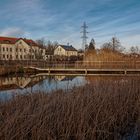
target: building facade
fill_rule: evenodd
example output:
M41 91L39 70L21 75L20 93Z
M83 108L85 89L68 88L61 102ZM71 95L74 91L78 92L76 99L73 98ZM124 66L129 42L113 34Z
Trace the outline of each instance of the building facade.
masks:
M73 56L78 56L78 52L73 46L65 45L57 45L59 46L55 48L57 49L54 50L54 55L57 56L55 55L60 56L64 56L68 57Z
M23 38L16 38L4 37L0 37L0 60L31 60L44 59L45 55L45 48L41 47L35 42L32 40L27 39Z

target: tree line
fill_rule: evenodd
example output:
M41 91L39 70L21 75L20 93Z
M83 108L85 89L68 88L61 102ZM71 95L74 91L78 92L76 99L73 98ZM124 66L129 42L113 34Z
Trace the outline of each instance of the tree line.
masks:
M102 45L101 45L100 49L106 51L111 51L115 53L116 52L124 53L126 49L123 45L122 47L122 45L118 38L114 37L112 37L110 41L105 43ZM86 51L95 50L96 48L96 44L94 39L91 39L90 43L88 43L90 44L86 46ZM140 48L137 46L131 46L129 50L129 53L138 54L140 53Z

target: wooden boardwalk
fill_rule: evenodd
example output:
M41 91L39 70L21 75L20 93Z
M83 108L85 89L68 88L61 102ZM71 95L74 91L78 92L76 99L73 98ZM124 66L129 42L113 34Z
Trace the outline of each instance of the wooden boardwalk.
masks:
M84 62L76 62L73 64L63 63L59 64L54 63L50 65L46 65L45 62L43 66L35 65L29 66L29 65L23 68L30 71L34 71L40 73L57 74L72 74L95 75L114 75L118 74L122 75L135 74L140 75L140 61L130 61L132 62L126 61L91 61L87 62L83 61Z
M88 75L86 74L93 75L114 75L121 74L119 75L135 74L140 75L140 69L100 69L84 68L40 68L34 67L30 66L32 67L25 67L24 69L28 70L32 70L37 72L40 73L56 74L79 74Z

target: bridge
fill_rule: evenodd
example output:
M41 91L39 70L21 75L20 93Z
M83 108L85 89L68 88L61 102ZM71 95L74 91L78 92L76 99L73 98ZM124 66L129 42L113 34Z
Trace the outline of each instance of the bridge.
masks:
M130 74L128 75L135 74L140 75L140 61L127 62L125 61L110 61L106 62L102 61L92 61L88 62L78 62L74 64L70 64L64 63L58 64L54 63L50 65L43 64L45 65L42 66L32 65L24 67L25 70L30 71L35 71L39 73L47 73L51 75L52 74L72 74L95 75L116 75L120 74L121 75L125 75Z

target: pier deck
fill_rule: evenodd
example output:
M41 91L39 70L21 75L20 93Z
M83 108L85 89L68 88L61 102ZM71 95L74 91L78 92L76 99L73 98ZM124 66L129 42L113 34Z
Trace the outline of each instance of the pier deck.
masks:
M29 70L34 70L38 72L44 72L50 74L63 74L61 73L66 74L88 74L92 75L97 74L105 75L112 74L124 74L122 75L126 74L124 75L129 74L136 74L140 75L140 69L101 69L85 68L45 68L29 67L24 67L24 69Z

